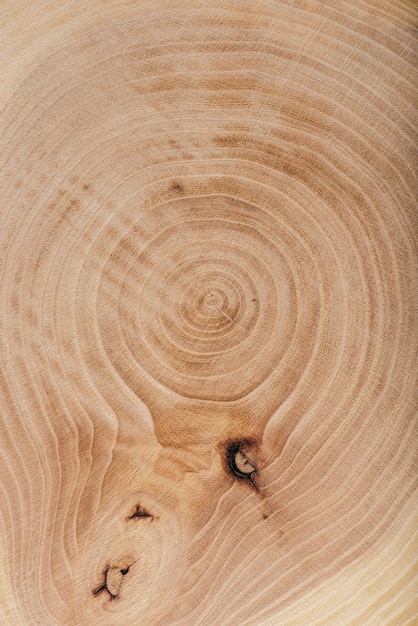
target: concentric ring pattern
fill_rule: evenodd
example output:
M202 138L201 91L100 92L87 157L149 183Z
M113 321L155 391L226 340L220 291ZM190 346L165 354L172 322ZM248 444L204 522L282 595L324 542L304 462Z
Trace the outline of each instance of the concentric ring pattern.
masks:
M407 539L414 531L416 404L417 292L416 199L417 92L416 7L410 0L341 2L266 0L92 1L67 0L44 12L44 2L23 3L7 16L0 161L3 183L0 230L1 480L0 573L0 605L9 624L91 624L138 623L225 626L231 624L412 624L417 615L409 593L415 560ZM226 476L219 453L228 437L256 438L259 492ZM136 564L117 604L91 594L97 576L130 556ZM124 504L136 492L156 497L162 512L126 533ZM386 574L396 544L396 585ZM366 573L375 582L368 595L364 590ZM355 603L346 598L346 585L352 585Z
M156 234L141 247L141 226L134 225L130 233L123 238L105 268L103 277L114 276L121 248L129 247L134 253L127 264L127 272L121 277L118 309L106 307L106 295L110 288L105 277L102 281L99 304L105 346L111 351L113 344L108 337L129 350L130 370L141 370L171 390L188 397L215 400L233 400L249 393L266 379L289 347L296 324L293 304L296 297L295 278L286 261L286 251L280 227L259 207L225 195L215 194L187 197L162 204L151 215ZM121 376L125 377L123 362L116 357L115 362ZM120 333L116 336L113 330L117 325Z

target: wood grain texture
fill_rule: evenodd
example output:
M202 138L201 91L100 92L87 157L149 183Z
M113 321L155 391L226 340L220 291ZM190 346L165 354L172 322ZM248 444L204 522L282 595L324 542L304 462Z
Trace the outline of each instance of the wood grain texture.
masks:
M0 5L2 86L0 140L1 209L0 224L0 622L9 625L275 626L411 626L418 623L417 390L417 201L418 5L413 0L231 0L112 0L2 1Z

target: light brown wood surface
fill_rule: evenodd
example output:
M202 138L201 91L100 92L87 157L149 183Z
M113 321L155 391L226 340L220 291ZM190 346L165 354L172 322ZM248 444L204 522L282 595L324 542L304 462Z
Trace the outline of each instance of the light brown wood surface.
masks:
M0 129L0 623L9 625L294 626L411 626L418 623L417 584L417 244L417 3L409 0L136 0L61 0L1 0L0 11L1 124Z

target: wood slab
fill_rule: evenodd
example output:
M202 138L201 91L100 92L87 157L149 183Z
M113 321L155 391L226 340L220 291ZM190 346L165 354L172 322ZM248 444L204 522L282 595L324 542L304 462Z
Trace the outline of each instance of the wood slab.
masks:
M412 626L418 624L417 369L418 326L417 255L418 2L411 0L42 0L3 0L0 4L0 107L0 623L9 626L283 626Z

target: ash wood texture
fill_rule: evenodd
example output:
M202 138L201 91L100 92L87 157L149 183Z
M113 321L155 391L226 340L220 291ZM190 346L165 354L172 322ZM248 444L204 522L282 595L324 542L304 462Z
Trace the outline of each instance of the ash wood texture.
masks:
M0 222L0 622L9 625L148 625L155 626L306 625L411 626L417 623L417 313L417 3L410 1L187 0L3 1L0 6L2 95L0 168L2 182Z

